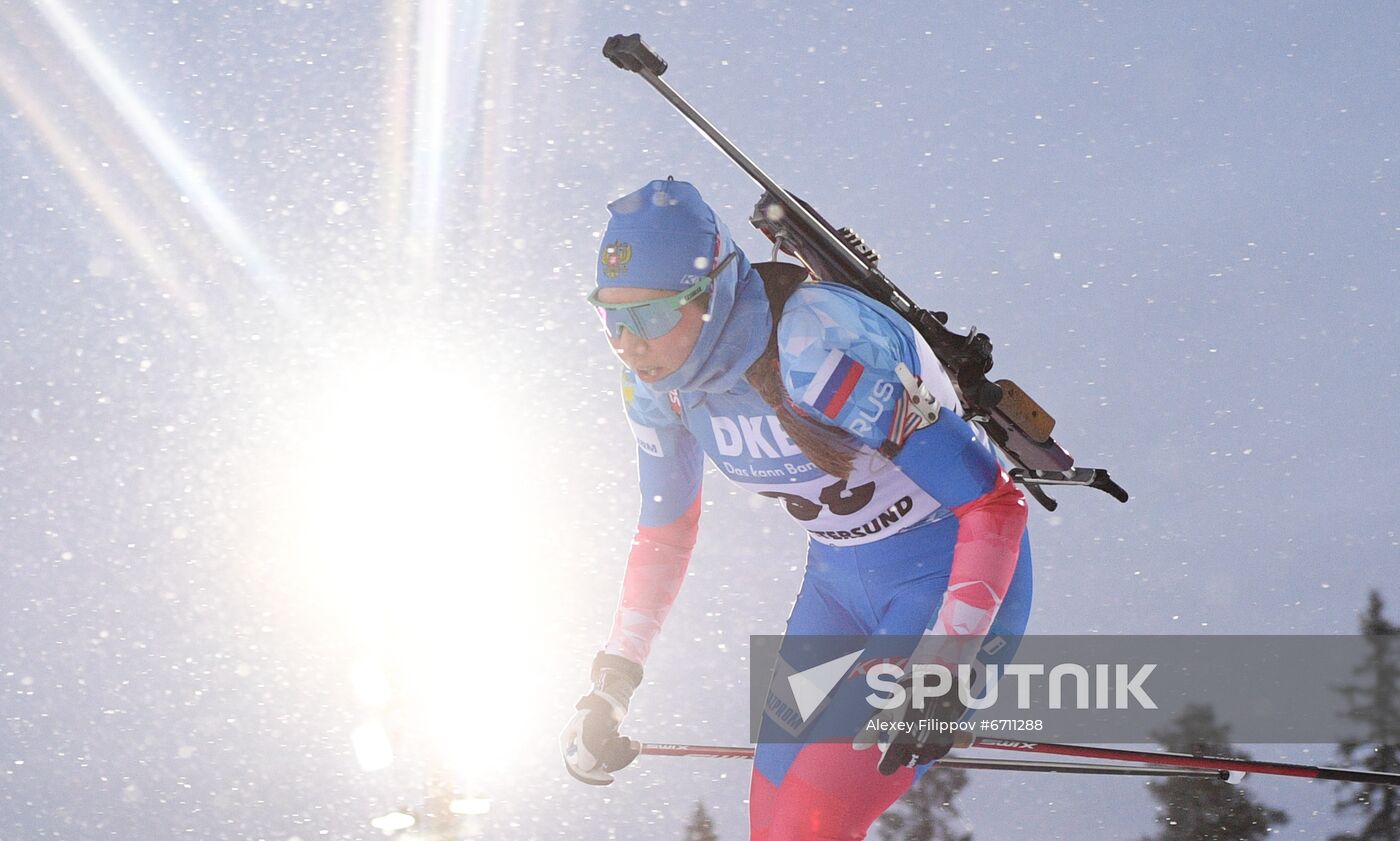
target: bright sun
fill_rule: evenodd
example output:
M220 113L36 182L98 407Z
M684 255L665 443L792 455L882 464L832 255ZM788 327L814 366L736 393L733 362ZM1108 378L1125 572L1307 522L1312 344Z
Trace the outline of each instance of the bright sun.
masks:
M443 764L472 776L500 770L489 766L509 756L510 729L501 725L497 674L508 644L512 657L542 647L526 614L538 605L538 568L547 538L530 512L526 480L532 478L529 433L498 411L499 396L472 365L454 366L423 355L386 359L342 372L319 394L307 394L309 408L298 423L300 441L289 504L298 562L306 564L317 592L307 594L322 615L344 627L362 654L355 669L358 700L369 723L356 734L356 751L367 770L388 762L391 744L376 731L379 721L398 736L411 729L414 740L432 744ZM527 718L536 712L515 704L511 715Z

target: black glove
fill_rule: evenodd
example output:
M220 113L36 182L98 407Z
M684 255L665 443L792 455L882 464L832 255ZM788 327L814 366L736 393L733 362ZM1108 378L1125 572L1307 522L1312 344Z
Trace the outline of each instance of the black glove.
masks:
M640 665L620 656L600 652L594 659L592 670L593 689L576 704L577 711L560 736L560 744L567 771L576 779L592 785L607 785L614 781L611 773L631 763L641 750L639 744L619 734L619 726L627 711L633 693L641 681L643 673Z
M887 776L895 774L900 768L928 764L943 758L955 745L957 732L950 727L962 720L967 708L959 699L956 680L948 692L937 698L927 699L922 710L913 706L914 693L910 682L900 681L906 691L906 702L903 719L911 729L907 731L898 731L888 746L878 766L879 773ZM938 727L939 724L948 725L946 729Z

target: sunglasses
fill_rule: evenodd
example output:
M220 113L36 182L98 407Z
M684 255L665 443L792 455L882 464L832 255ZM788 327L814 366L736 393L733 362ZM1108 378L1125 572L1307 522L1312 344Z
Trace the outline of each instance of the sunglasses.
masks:
M648 341L658 339L672 331L680 322L684 305L704 294L734 257L736 252L732 252L704 276L687 275L682 278L690 282L685 289L675 295L635 303L611 304L598 300L599 289L595 289L587 298L598 314L611 340L620 340L623 327L640 338Z

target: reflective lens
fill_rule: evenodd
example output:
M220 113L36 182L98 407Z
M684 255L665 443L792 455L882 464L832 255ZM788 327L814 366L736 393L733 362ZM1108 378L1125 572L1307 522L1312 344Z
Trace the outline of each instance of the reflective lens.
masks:
M658 339L670 332L681 322L683 305L697 298L709 289L715 279L735 256L733 251L706 276L687 276L683 279L690 281L686 289L674 295L642 302L623 304L607 304L598 300L598 289L589 295L589 300L594 306L611 340L620 340L623 327L647 341Z
M595 302L595 307L611 339L620 340L623 327L642 339L651 340L662 337L675 328L682 318L681 308L675 304L676 295L625 307L600 305Z

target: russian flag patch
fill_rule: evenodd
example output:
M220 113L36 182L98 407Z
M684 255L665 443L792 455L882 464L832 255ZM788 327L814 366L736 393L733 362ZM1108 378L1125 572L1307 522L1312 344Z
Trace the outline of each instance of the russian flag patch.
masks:
M853 392L864 370L861 363L837 350L832 350L819 367L813 379L802 395L802 401L830 419L835 420Z

